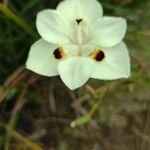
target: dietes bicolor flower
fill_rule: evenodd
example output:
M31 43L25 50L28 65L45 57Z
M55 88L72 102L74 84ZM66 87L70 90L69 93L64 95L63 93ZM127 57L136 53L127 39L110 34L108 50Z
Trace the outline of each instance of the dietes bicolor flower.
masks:
M89 78L92 78L106 80L112 80L122 78L128 78L130 75L130 61L128 51L126 46L124 42L122 41L125 35L127 28L126 20L121 17L117 17L103 16L103 10L101 4L96 0L64 0L57 6L56 10L51 9L47 9L42 11L38 13L36 21L36 26L41 38L33 44L30 50L26 65L27 68L39 74L50 77L59 75L64 83L72 90L77 88L81 86L86 83Z

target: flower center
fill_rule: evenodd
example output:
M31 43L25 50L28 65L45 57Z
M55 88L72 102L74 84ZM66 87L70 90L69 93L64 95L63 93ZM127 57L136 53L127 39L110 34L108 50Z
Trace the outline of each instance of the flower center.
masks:
M79 45L85 44L86 39L87 41L88 35L88 27L87 22L82 19L78 18L80 19L75 19L72 26L73 30L72 29L73 32L72 33L73 37L72 35L72 41L70 41L74 44Z
M83 20L84 19L76 19L77 24L79 25Z
M97 61L101 61L105 58L105 54L104 53L101 49L97 48L95 48L95 50L88 56L91 58Z
M63 58L64 54L63 48L61 47L56 49L55 50L53 53L53 54L56 59L60 59Z

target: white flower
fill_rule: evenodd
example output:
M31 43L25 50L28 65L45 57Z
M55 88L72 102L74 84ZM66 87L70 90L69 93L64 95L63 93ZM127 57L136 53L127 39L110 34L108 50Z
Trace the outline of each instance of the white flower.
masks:
M44 10L38 13L37 17L36 24L38 31L42 38L33 44L30 50L29 56L26 65L27 68L39 74L47 76L54 76L59 75L64 83L72 90L77 88L81 86L86 83L89 78L101 79L106 80L111 80L121 78L126 78L130 76L130 61L128 51L125 44L121 41L125 35L126 29L127 27L125 19L120 17L109 17L103 16L103 12L102 7L96 0L65 0L60 3L55 10L49 9Z

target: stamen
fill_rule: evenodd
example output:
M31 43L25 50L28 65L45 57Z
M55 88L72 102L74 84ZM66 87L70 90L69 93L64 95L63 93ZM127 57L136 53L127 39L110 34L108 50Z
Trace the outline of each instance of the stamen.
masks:
M103 51L98 48L97 48L88 56L91 58L97 61L102 61L105 57L105 55Z
M56 59L60 59L63 58L64 55L63 48L59 47L61 48L57 48L53 53L53 54Z
M76 19L76 21L78 24L79 26L80 23L81 21L82 23L83 19Z

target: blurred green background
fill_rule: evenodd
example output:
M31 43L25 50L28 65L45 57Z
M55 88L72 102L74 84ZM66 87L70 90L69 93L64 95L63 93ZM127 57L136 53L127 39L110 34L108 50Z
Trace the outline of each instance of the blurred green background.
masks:
M79 90L72 92L65 87L59 77L50 78L39 76L25 69L24 66L31 44L38 38L35 24L36 14L41 10L47 8L55 8L60 0L4 0L0 5L0 150L88 150L150 150L150 62L150 0L101 0L104 10L104 15L117 16L122 16L126 18L128 22L128 30L125 39L129 49L132 65L132 77L127 80L105 81L93 80L91 79L87 85ZM74 128L70 128L70 123L77 118L83 116L95 106L97 98L101 100L97 110L90 119L88 123L79 126ZM23 25L19 26L8 14L3 15L4 10L10 10L23 21ZM25 30L27 25L35 32L34 36L30 29ZM103 88L107 88L107 91L103 97L102 95Z

